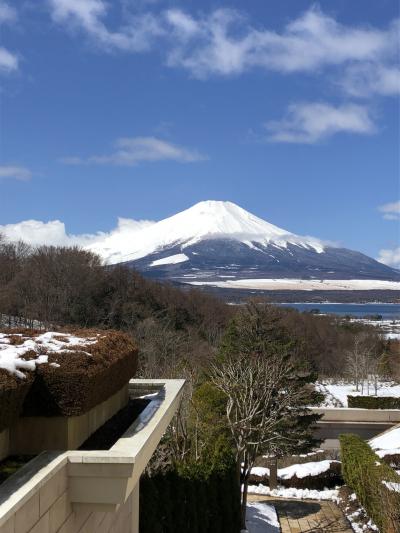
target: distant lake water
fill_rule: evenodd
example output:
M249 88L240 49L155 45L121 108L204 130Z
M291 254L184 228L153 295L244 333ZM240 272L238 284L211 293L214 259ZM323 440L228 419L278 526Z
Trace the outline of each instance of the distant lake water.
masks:
M310 311L314 309L318 309L322 313L328 314L349 315L360 318L370 315L382 315L382 318L387 320L400 319L400 304L344 304L340 303L336 304L332 303L321 304L307 303L285 303L277 305L294 308L300 311Z

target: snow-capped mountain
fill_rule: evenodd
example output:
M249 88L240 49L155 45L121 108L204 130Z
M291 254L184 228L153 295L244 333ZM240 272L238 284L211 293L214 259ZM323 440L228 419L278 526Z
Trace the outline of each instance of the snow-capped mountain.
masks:
M150 223L132 230L131 238L124 237L123 242L116 237L111 236L101 245L94 248L110 264L124 262L152 277L197 284L234 282L240 280L290 279L317 280L375 280L400 282L400 272L360 253L326 244L316 238L300 236L273 225L230 202L203 201L180 213L155 223Z

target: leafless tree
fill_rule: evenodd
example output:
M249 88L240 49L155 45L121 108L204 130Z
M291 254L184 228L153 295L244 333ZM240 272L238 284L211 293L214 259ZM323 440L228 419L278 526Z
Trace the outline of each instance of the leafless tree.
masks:
M374 382L375 396L377 393L378 380L380 369L380 364L381 360L379 356L379 339L374 335L369 334L365 332L361 332L354 336L351 349L347 351L347 371L353 380L357 391L361 389L361 393L369 395L370 389L370 381Z
M291 416L291 411L304 402L304 392L293 379L293 368L282 355L276 354L267 358L258 356L251 357L245 356L230 357L222 363L213 365L211 371L211 380L216 387L225 394L227 399L226 410L227 421L235 447L235 453L239 474L241 468L243 487L241 499L242 519L242 528L245 529L246 509L249 475L257 457L263 453L267 453L271 455L279 455L294 444L294 440L288 432L283 429L282 421Z

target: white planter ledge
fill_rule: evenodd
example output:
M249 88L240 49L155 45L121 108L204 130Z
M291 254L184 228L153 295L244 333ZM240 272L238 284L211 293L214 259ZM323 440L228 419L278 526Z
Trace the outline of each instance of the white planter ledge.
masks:
M110 450L94 451L44 452L25 466L0 487L0 528L29 500L48 485L54 476L65 467L67 468L66 490L74 511L104 512L117 511L126 501L138 484L140 477L178 407L184 385L184 380L144 380L136 379L129 382L130 390L138 395L155 392L150 402L124 434L118 440Z

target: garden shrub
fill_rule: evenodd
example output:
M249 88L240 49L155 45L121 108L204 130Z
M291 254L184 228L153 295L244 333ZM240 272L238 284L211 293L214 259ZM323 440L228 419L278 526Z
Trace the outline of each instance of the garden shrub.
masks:
M364 396L352 396L347 396L348 402L348 407L352 408L375 409L400 409L400 398L396 397L386 397Z
M179 465L166 472L157 473L150 476L146 474L142 476L140 483L140 533L238 533L240 529L240 497L235 460L224 460L217 464L212 465L201 463L194 463L187 465Z
M356 494L358 499L365 508L370 516L382 533L400 533L400 493L389 490L383 482L389 482L400 483L400 476L388 465L379 458L365 441L355 435L347 434L340 436L342 467L342 474L346 483Z

